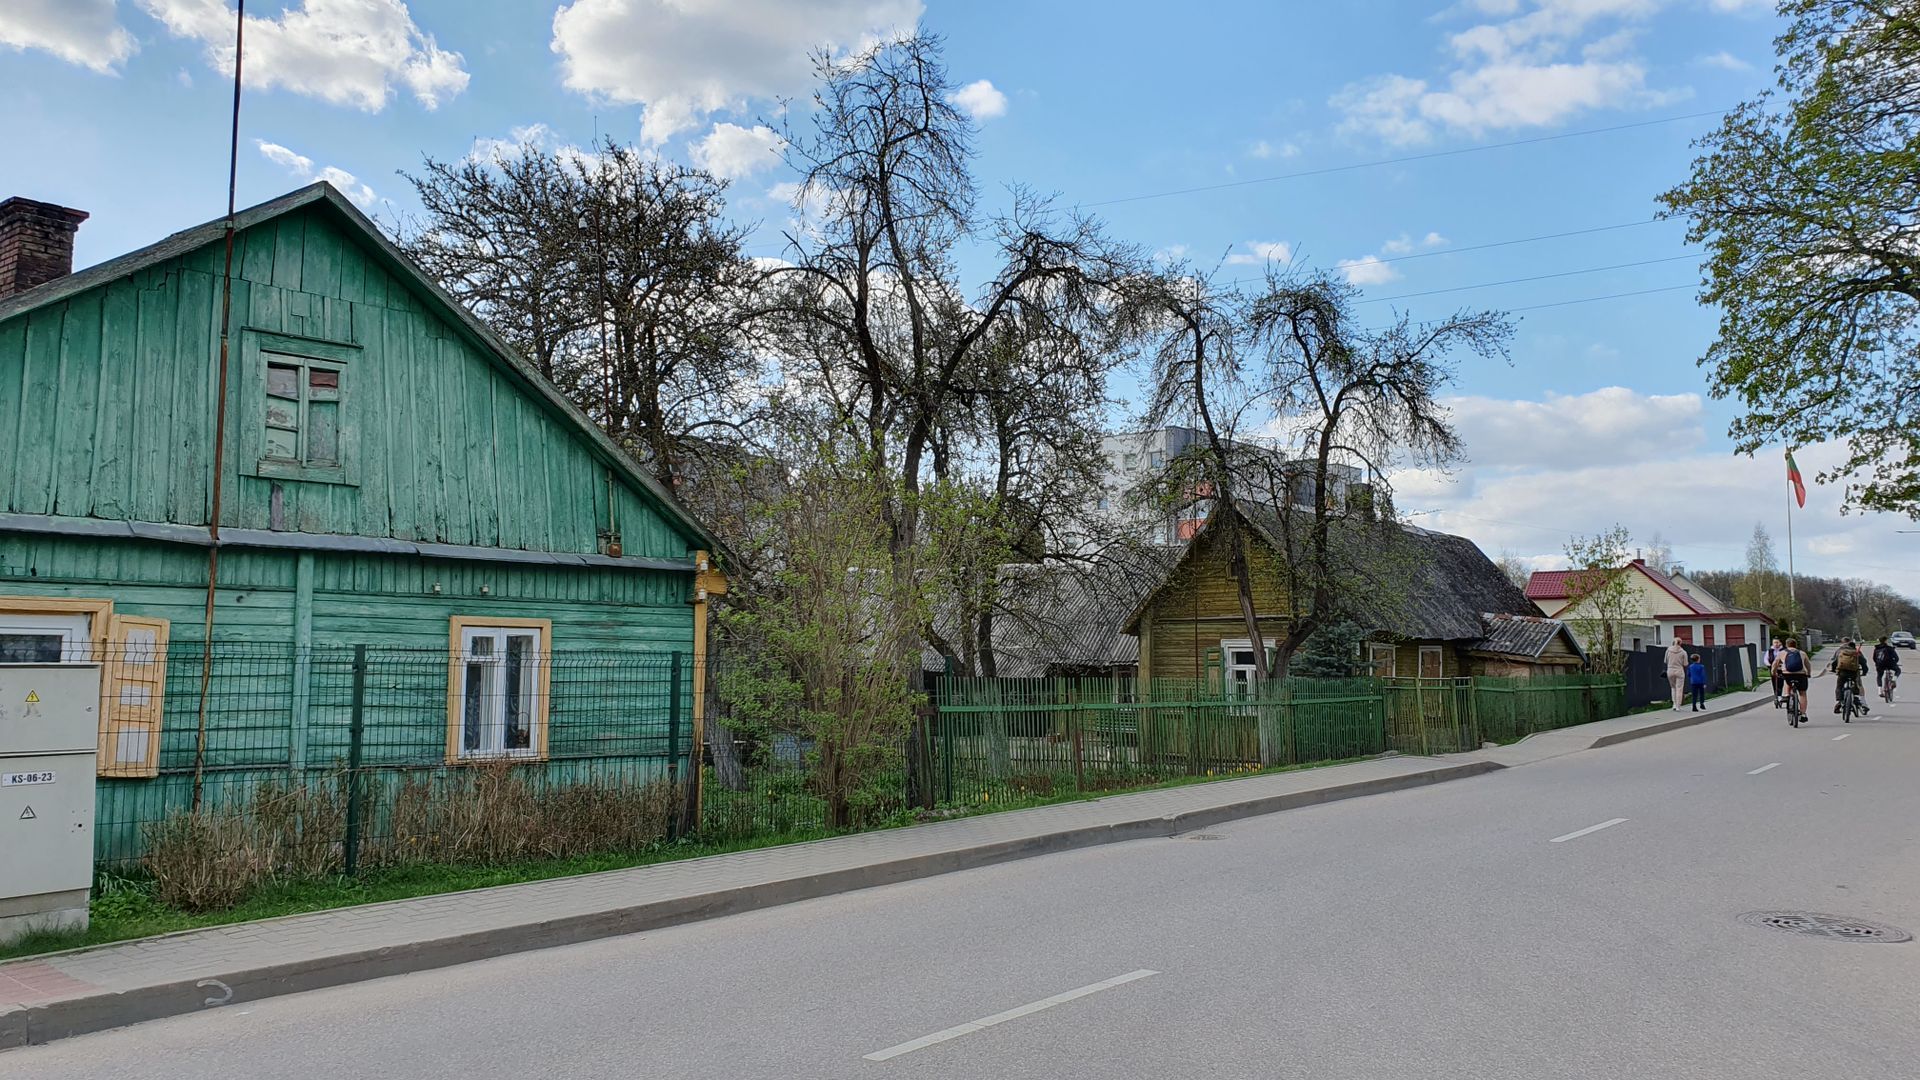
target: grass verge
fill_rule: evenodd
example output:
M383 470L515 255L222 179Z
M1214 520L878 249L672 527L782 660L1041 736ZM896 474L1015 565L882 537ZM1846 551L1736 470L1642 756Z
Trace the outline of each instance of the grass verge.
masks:
M102 874L95 882L88 930L35 933L0 946L0 961L157 935L365 904L622 869L820 839L836 834L817 830L714 843L689 840L659 845L645 852L531 860L498 865L418 864L370 870L352 878L336 876L264 886L233 907L207 912L188 912L160 903L149 880ZM948 806L929 811L908 811L890 818L881 828L1096 799L1118 795L1350 763L1364 758L1344 759L1242 771L1227 775L1182 777L1136 788L1026 796L979 806Z

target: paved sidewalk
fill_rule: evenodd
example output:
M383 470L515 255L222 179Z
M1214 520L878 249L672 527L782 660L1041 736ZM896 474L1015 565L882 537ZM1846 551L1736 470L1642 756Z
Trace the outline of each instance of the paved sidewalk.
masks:
M616 871L347 908L191 931L0 964L0 1050L212 1007L688 922L1063 850L1141 838L1172 836L1238 818L1457 779L1725 716L1765 703L1764 693L1717 698L1712 712L1642 714L1532 737L1510 747L1438 758L1387 757L1351 764L1150 791Z
M1691 726L1758 708L1771 707L1771 688L1764 685L1760 690L1736 692L1707 700L1705 711L1694 712L1687 708L1636 713L1614 719L1536 734L1513 744L1485 750L1478 756L1504 767L1513 767L1589 749L1596 749Z

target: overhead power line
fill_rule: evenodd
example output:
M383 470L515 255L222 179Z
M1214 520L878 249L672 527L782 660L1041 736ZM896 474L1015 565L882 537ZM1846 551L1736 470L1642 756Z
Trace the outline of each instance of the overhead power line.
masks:
M1487 151L1662 125L1688 120L1722 115L1728 110L1716 109L1655 119L1480 145L1359 162L1234 181L1147 193L1079 204L1087 209L1184 195L1224 190L1315 176L1327 175L1391 165L1458 156Z
M1433 295L1575 276L1672 262L1699 257L1699 252L1688 252L1679 255L1561 272L1520 277L1467 285L1405 293L1356 301L1356 305L1380 303Z

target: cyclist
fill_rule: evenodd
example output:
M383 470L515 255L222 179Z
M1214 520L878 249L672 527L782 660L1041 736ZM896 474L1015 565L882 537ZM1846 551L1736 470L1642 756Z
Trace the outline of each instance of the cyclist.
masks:
M1839 714L1846 687L1852 685L1860 712L1865 715L1867 710L1864 704L1861 681L1867 662L1853 638L1847 637L1837 651L1827 670L1836 674L1836 684L1834 712Z
M1800 715L1804 717L1807 713L1808 688L1810 667L1806 654L1800 650L1798 639L1789 637L1774 662L1774 670L1787 688L1787 692L1794 695L1798 701Z
M1782 693L1783 677L1777 662L1785 650L1782 639L1775 635L1764 658L1770 673L1774 703L1777 708L1783 701Z
M1872 662L1875 670L1876 686L1883 686L1888 671L1900 675L1900 665L1899 650L1890 644L1887 636L1883 635L1879 640L1872 653Z

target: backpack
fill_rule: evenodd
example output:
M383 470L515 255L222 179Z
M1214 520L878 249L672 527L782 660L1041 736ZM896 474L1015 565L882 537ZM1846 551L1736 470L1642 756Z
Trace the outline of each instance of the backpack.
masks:
M1783 668L1787 673L1798 674L1804 671L1805 667L1803 655L1798 649L1786 649L1784 655Z
M1843 674L1856 675L1861 672L1861 653L1855 648L1843 648L1836 657L1836 670Z

